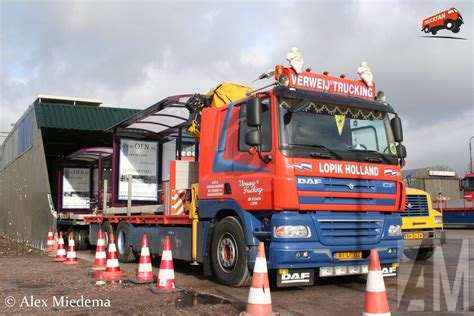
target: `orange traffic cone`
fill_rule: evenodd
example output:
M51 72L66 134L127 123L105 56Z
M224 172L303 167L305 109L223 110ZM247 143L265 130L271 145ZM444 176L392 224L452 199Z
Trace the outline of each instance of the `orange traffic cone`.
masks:
M150 288L153 293L166 293L182 291L182 289L176 288L176 284L175 279L173 262L171 244L169 235L167 235L165 239L163 249L159 272L158 276L158 280L155 287L152 283L150 286Z
M47 240L46 247L45 251L47 252L51 252L53 247L54 241L53 233L50 227L48 230L48 235Z
M263 242L260 242L258 248L257 256L254 267L251 285L249 292L246 311L239 314L242 316L266 316L275 315L272 310L271 301L271 296L270 292L267 268L267 263L265 253L265 247Z
M366 288L365 301L364 307L363 316L369 316L378 315L389 316L391 315L386 293L380 262L379 258L378 251L373 248L370 253L370 258L368 271Z
M57 230L54 234L53 247L52 245L51 254L50 252L49 256L54 257L56 257L58 248L58 233Z
M97 242L95 258L94 265L92 269L96 270L105 269L107 260L106 259L105 242L102 229L99 229Z
M66 260L65 262L64 260L64 264L70 264L70 265L74 264L78 264L77 255L76 256L75 245L74 236L72 232L71 232L69 236L67 253Z
M121 278L126 274L120 270L119 263L117 255L116 247L113 234L110 234L109 238L108 253L106 265L106 270L98 275L98 278L104 279L103 278L111 280L116 280Z
M55 259L53 260L57 262L62 262L66 260L66 252L64 244L64 240L61 232L59 235L58 243L58 247Z
M154 277L152 269L151 259L150 255L147 235L143 235L139 265L136 278L135 279L131 278L130 280L134 283L151 283L154 281Z

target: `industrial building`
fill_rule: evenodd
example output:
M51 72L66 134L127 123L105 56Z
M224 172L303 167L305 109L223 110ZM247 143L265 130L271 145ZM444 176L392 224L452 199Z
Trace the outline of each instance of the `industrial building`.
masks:
M452 201L462 199L463 195L460 189L460 177L456 172L456 171L447 166L437 165L418 169L406 170L402 172L405 183L410 187L423 190L427 192L431 195L433 200L439 200L440 194L441 194L443 200L448 200Z
M57 213L56 214L58 164L61 159L81 148L95 146L110 146L112 142L112 133L105 130L139 111L133 109L106 107L101 106L101 101L76 98L40 95L26 111L14 126L0 148L0 233L12 239L30 244L37 248L44 248L45 238L49 227L55 228Z

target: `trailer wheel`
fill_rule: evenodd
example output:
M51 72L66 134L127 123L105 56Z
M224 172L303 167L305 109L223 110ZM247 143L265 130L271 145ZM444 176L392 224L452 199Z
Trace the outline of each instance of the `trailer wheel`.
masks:
M135 262L135 256L130 245L130 227L128 223L121 221L118 225L116 234L117 234L116 240L117 242L117 253L119 261L124 263Z
M216 226L211 245L211 260L214 273L218 281L225 285L236 287L242 286L248 281L250 274L248 267L247 248L246 242L241 224L235 217L227 217L220 221Z
M112 225L108 222L107 221L102 223L103 237L104 235L105 248L108 249L109 237L110 235L114 233Z
M81 229L76 232L75 231L75 236L77 236L77 250L87 250L89 246L89 242L87 230Z
M409 259L417 261L424 261L429 259L433 256L434 252L434 248L421 248L419 249L406 249L405 248L404 253Z
M79 229L75 228L77 229L71 227L71 228L68 229L67 234L64 241L65 245L68 245L68 242L70 234L73 233L74 237L75 249L78 250L86 250L88 247L88 237L84 230Z

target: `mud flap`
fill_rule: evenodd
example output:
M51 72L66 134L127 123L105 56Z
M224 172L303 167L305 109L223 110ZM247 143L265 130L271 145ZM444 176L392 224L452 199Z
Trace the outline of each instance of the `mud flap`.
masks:
M276 283L277 287L283 287L304 286L310 286L314 285L314 279L315 269L278 269L277 272L277 278Z
M398 270L396 266L388 265L383 265L381 266L382 270L382 274L384 278L387 277L396 277L398 272Z

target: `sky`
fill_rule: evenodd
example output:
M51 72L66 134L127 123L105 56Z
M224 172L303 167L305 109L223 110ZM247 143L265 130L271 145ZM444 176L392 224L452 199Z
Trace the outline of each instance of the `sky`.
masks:
M357 67L365 60L372 69L377 90L383 90L389 103L396 109L403 121L405 143L408 153L406 170L434 165L447 165L464 175L469 166L469 138L474 135L474 72L473 59L474 7L472 1L170 1L98 1L92 0L72 1L44 1L0 0L0 131L7 132L39 94L70 96L102 100L105 106L125 107L143 109L170 95L199 92L203 93L223 82L233 82L248 85L262 73L279 64L286 64L286 55L292 47L298 47L304 56L305 64L317 72L329 71L333 75L346 74L348 78L358 79ZM426 36L420 30L423 19L453 6L460 10L465 22L458 34L443 29L437 35L464 38L457 39Z

